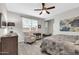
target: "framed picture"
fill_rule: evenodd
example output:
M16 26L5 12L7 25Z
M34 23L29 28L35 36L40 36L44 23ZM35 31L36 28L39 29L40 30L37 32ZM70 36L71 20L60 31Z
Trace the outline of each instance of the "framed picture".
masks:
M79 16L74 18L62 20L60 22L60 31L66 31L75 32L79 32Z
M38 25L38 28L41 28L41 25Z

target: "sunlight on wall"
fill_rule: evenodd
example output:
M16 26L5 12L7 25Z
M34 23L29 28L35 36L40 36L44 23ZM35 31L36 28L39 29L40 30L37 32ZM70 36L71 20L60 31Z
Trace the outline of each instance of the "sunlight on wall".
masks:
M4 34L7 34L8 32L6 27L4 30Z

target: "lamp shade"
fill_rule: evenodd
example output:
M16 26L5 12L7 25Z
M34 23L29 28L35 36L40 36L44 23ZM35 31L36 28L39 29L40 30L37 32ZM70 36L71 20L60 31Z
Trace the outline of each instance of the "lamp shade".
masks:
M6 22L4 20L2 23L2 26L6 26Z
M15 23L13 22L8 22L7 26L15 26Z

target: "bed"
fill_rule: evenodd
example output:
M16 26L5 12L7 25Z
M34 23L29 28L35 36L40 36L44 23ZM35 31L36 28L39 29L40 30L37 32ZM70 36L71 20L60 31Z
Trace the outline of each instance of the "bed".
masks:
M68 35L55 35L48 37L44 38L40 47L41 47L41 51L44 52L45 52L52 55L76 55L74 54L79 55L79 37L78 36Z

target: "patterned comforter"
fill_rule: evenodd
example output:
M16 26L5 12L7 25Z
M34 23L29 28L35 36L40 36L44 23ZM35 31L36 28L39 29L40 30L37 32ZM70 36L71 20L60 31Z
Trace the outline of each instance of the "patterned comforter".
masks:
M40 47L41 47L42 52L46 52L53 55L72 55L79 54L79 45L77 45L76 46L75 41L78 40L78 36L74 36L60 35L53 35L55 36L51 36L43 39L43 41Z

